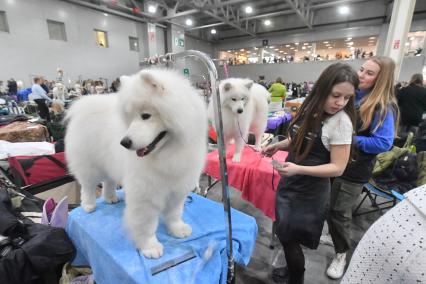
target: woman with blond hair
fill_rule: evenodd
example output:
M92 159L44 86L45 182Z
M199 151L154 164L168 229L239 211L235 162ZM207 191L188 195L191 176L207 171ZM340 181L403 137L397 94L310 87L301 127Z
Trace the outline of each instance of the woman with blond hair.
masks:
M373 57L364 62L357 73L360 81L355 100L355 105L358 114L358 118L354 140L354 149L351 162L347 166L343 175L334 180L331 187L330 210L328 220L329 229L336 254L326 273L330 278L337 279L342 277L346 263L346 254L349 250L351 242L350 229L352 218L352 211L362 191L363 184L367 182L371 176L375 157L379 153L387 151L392 147L399 119L399 113L396 98L394 94L394 77L395 63L390 57ZM322 238L322 242L326 242L326 238Z

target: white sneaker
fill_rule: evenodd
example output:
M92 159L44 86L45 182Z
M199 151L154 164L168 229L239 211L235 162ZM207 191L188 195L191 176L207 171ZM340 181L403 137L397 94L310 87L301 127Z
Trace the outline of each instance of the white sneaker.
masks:
M334 279L338 279L342 277L344 273L344 271L346 264L346 253L337 253L333 260L332 261L328 269L327 270L327 274L330 278Z
M321 235L320 240L320 244L322 244L334 247L334 244L330 234L324 234L326 235Z

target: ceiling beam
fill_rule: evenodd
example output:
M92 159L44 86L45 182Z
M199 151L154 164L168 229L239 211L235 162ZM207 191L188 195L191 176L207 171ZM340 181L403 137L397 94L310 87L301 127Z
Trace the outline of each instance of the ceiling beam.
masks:
M125 18L139 22L148 23L152 21L148 18L140 17L132 15L112 9L95 4L93 4L79 0L62 0L62 1L70 3L94 10ZM156 26L163 28L166 28L166 26L161 24L156 23Z
M255 34L250 32L247 30L246 30L237 24L233 22L227 20L209 11L207 11L203 10L202 12L207 15L208 15L213 18L224 23L233 27L240 31L253 37L257 37L256 36Z
M359 2L363 2L372 1L370 0L336 0L338 1L333 1L319 4L315 4L311 6L311 10L313 10L325 8L342 5L345 4L353 4Z
M312 29L312 21L313 17L310 14L312 13L310 9L310 4L304 0L287 0L285 1L289 4L292 9L309 29Z
M180 17L182 17L198 13L201 11L198 9L192 9L190 10L189 10L173 14L174 15L170 15L160 18L156 19L156 21L160 21L158 22L169 20Z

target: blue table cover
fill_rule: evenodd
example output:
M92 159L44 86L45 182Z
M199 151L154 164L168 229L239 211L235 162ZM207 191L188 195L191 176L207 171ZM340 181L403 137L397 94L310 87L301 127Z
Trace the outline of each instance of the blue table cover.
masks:
M158 240L164 245L164 255L158 259L148 259L138 252L136 248L124 230L122 220L124 205L124 195L122 190L118 191L120 202L113 205L106 204L101 199L97 199L97 207L95 211L88 214L80 206L70 213L66 230L77 249L77 255L72 265L91 265L96 282L101 284L108 283L127 283L156 283L160 284L175 283L183 284L190 283L226 283L227 265L225 221L223 205L195 194L190 194L185 204L183 220L192 226L192 235L185 239L178 239L168 235L164 224L161 220L157 233ZM232 209L233 248L234 258L237 263L247 265L253 251L257 234L257 226L254 218L236 210ZM175 259L192 251L196 257L152 276L150 268L163 264L167 261Z

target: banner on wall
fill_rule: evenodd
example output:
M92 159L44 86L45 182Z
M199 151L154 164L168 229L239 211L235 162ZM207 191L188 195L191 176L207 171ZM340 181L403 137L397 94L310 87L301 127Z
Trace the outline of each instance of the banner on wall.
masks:
M154 24L148 23L148 36L149 42L155 42L156 40L156 26Z

